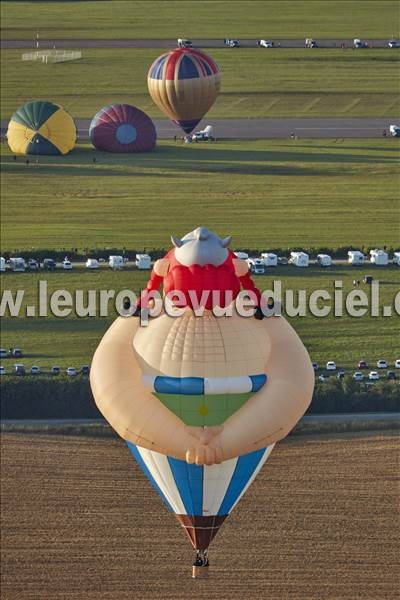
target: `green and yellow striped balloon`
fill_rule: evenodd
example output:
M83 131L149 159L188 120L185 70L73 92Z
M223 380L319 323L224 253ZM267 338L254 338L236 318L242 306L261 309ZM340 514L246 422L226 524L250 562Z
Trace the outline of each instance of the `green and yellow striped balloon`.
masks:
M10 120L7 133L8 145L13 153L25 155L61 155L66 154L74 148L76 141L76 127L71 115L60 106L49 101L33 101L25 104L14 113Z

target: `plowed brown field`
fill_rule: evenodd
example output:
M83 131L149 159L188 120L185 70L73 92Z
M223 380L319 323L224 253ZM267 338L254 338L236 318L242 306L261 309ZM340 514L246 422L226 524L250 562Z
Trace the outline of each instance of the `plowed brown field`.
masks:
M192 580L190 576L193 553L183 533L141 472L122 441L110 439L96 439L5 433L2 440L2 600L156 600L163 599L264 600L394 600L399 597L398 536L399 529L398 438L395 432L294 437L279 444L253 484L211 546L211 572L208 580Z

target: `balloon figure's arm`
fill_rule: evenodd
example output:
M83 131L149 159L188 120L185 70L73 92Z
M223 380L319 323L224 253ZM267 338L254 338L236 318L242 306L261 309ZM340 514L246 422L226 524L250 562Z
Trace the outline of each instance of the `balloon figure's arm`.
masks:
M146 288L144 292L142 292L141 296L137 303L137 309L148 307L148 303L151 298L152 292L159 290L163 282L165 276L167 275L169 266L169 260L164 258L156 261L153 267L149 281L147 283Z
M221 462L221 452L218 444L211 443L206 435L200 439L195 428L187 427L182 420L171 412L142 382L142 374L133 347L132 341L139 324L138 320L119 317L106 333L94 355L91 367L90 380L94 398L99 409L111 425L122 438L144 448L184 460L188 453L196 464L213 464Z
M260 306L261 297L261 293L254 283L250 275L250 270L247 263L242 259L233 259L234 269L235 267L235 272L240 282L241 286L243 290L250 291L254 293L257 300L257 306Z
M282 317L273 316L260 322L260 326L265 327L266 341L273 350L266 362L267 383L241 407L223 423L222 430L215 441L221 446L223 460L225 460L266 447L285 437L295 425L304 413L311 402L315 376L309 356L300 339L286 320Z

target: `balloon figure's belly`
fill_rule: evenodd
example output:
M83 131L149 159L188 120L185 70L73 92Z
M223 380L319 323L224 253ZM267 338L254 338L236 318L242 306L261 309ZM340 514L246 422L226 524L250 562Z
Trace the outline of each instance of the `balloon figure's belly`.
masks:
M193 546L203 550L207 548L225 519L256 476L272 450L272 446L211 466L198 466L136 446L128 442L128 446L146 475L185 530ZM143 381L165 406L190 426L213 426L221 424L247 401L249 397L265 385L267 377L263 374L243 377L213 378L188 377L184 378L157 376L158 377L144 376ZM209 393L217 391L226 393Z
M218 377L205 378L195 377L186 377L182 378L159 376L155 377L145 376L142 380L168 409L181 419L186 425L195 426L215 426L221 424L236 411L256 392L266 383L267 378L265 374L224 378Z

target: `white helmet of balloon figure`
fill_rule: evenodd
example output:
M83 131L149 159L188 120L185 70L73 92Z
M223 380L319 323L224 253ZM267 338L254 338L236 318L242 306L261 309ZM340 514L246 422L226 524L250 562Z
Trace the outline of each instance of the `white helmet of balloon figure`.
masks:
M207 264L218 266L224 263L227 258L229 253L227 248L232 240L231 235L223 239L205 227L198 227L181 238L171 236L171 240L175 247L175 258L183 265L187 266L196 265L203 266Z

